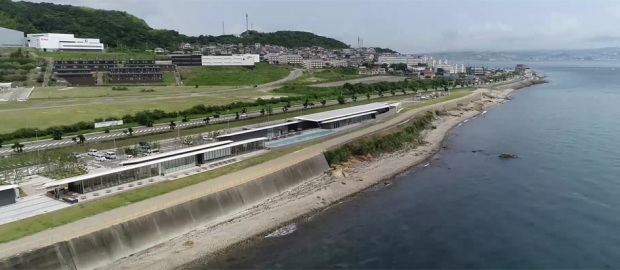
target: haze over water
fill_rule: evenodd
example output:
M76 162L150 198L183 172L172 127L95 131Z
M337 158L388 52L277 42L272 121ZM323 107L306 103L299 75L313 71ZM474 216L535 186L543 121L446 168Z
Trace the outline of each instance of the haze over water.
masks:
M217 268L620 268L620 140L620 67L582 67L578 64L530 64L533 68L546 74L550 83L523 89L515 93L512 101L492 109L483 117L471 120L451 132L447 146L427 168L418 168L394 180L392 185L378 189L372 189L312 217L309 221L298 224L298 230L286 236L265 239L207 264L196 262L191 267L207 266ZM512 160L500 160L497 156L502 153L517 154L519 158Z

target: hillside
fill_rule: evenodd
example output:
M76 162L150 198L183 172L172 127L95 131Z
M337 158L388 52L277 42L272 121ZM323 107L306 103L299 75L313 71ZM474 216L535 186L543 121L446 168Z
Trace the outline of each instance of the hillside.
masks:
M110 47L149 48L161 47L176 50L181 42L188 42L194 44L221 43L242 44L252 44L256 43L277 45L289 47L321 46L327 48L348 48L347 44L334 39L320 36L308 32L292 31L281 31L270 33L261 33L254 31L248 31L239 37L230 35L222 36L207 36L189 37L172 30L160 30L151 28L145 21L125 12L103 10L65 5L59 5L48 3L14 2L10 0L0 0L0 26L18 30L28 33L44 32L73 33L78 37L99 38Z

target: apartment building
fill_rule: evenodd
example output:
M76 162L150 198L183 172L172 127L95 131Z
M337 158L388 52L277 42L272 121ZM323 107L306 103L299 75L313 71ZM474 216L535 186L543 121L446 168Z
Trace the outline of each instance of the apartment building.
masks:
M326 62L320 59L310 59L308 60L304 60L303 63L304 68L309 69L320 69L324 67Z
M300 55L281 55L280 58L280 63L283 64L302 64L303 62L303 57Z
M330 60L330 65L333 67L348 67L348 61L346 60L332 60L331 62Z

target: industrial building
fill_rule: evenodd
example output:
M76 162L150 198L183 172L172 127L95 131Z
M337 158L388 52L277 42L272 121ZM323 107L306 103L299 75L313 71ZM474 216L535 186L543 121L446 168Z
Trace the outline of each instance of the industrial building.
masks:
M113 84L124 83L159 83L163 82L163 77L162 73L161 68L157 67L116 67L110 69L109 78L109 83Z
M8 205L11 204L15 203L17 198L19 198L19 193L18 186L16 185L0 185L0 206Z
M56 77L61 78L65 80L69 83L74 86L92 86L96 85L96 79L92 74L90 69L60 69L55 71Z
M184 170L211 163L220 160L264 149L264 143L267 138L255 138L253 139L235 142L229 141L223 141L199 146L191 147L157 155L137 159L122 163L123 166L109 170L83 175L47 183L43 186L52 191L66 189L71 192L82 194L109 188L126 183L138 181L157 176L163 176L177 171Z
M26 40L24 32L14 30L6 28L0 27L0 47L24 47L26 44Z
M334 129L358 123L376 118L377 115L385 113L391 110L394 106L386 103L372 103L368 104L335 110L295 117L294 119L287 122L261 127L254 128L217 136L218 140L224 140L239 141L259 137L265 137L269 140L284 137L311 129Z
M99 39L89 38L77 38L72 34L42 33L38 34L27 34L27 46L42 51L104 51L105 47L100 41Z

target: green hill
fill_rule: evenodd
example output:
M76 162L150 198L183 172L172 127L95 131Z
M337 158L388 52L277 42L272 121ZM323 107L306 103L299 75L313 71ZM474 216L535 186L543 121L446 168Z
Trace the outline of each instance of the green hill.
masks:
M177 50L180 43L187 42L194 44L221 43L238 44L238 43L249 44L259 43L292 47L319 46L326 48L348 48L347 44L334 39L320 36L308 32L292 31L279 31L271 33L261 33L254 31L248 31L239 36L228 35L224 36L203 36L193 37L184 35L172 30L160 30L151 28L145 21L125 12L103 10L65 5L59 5L48 3L16 2L9 0L0 0L0 26L18 30L28 33L46 32L73 33L78 37L93 38L99 38L105 44L111 47L148 48L162 47Z

